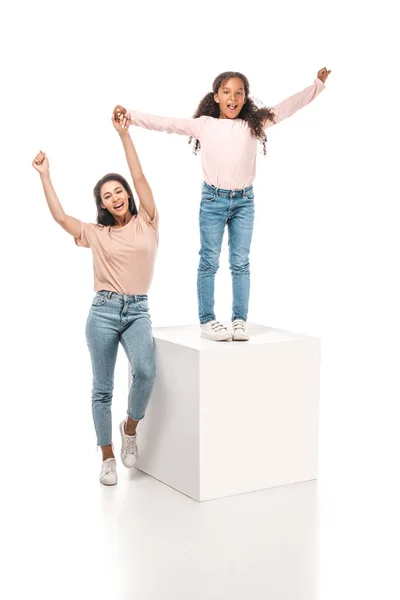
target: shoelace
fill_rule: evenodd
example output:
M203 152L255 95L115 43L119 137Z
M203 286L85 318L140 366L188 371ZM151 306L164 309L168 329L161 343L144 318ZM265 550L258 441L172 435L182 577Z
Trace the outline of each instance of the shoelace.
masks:
M217 321L213 321L212 323L211 321L211 326L214 331L218 333L219 332L223 330L227 330L226 327Z
M108 461L104 461L102 465L103 469L103 474L107 474L112 472L116 472L116 461L114 460L106 460Z
M136 436L127 436L126 438L126 442L125 453L128 454L135 454L136 448Z
M245 324L243 321L239 320L235 320L232 324L234 332L235 332L238 330L246 331L245 330Z

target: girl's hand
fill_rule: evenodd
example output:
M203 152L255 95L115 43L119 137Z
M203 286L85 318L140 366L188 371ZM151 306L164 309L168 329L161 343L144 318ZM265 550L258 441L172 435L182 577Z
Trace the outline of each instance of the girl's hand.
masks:
M117 105L114 109L114 113L113 113L116 120L118 120L123 116L125 115L127 111L126 110L125 108L119 105Z
M121 116L117 119L114 112L112 116L112 121L113 125L116 130L120 135L128 132L130 123L129 122L128 118L125 116Z
M43 151L40 151L37 155L33 161L32 166L41 174L43 174L49 172L49 163L48 159L46 155Z
M318 71L317 77L324 83L331 72L331 70L327 70L326 66Z

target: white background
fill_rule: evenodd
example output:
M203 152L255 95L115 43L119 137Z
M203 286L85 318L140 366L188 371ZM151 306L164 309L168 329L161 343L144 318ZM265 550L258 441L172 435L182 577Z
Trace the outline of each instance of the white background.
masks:
M310 106L268 131L268 158L259 157L255 184L256 222L251 255L252 285L249 321L321 337L323 350L321 404L320 471L318 494L320 599L398 598L399 524L399 356L400 324L398 191L399 128L397 82L398 35L391 3L296 2L268 3L248 2L118 2L19 2L2 9L1 69L2 221L1 247L2 261L2 433L5 530L10 560L9 574L33 593L28 583L36 569L35 554L40 535L33 536L36 509L44 503L36 483L59 469L66 479L72 478L82 456L95 450L90 410L91 371L83 332L92 294L91 250L81 248L51 219L32 160L40 148L48 154L54 186L67 213L88 222L96 219L92 188L99 178L112 170L128 176L120 141L109 120L116 103L144 112L190 118L217 74L228 69L243 71L250 81L252 95L270 106L311 84L321 66L332 69L326 89ZM153 326L197 323L196 278L199 238L197 225L201 182L200 156L194 157L186 138L131 128L131 133L160 211L160 247L150 298ZM216 284L217 318L230 319L230 278L225 247ZM128 365L121 349L116 375L114 415L124 412ZM64 542L56 537L50 552L61 552ZM59 445L69 448L59 461Z

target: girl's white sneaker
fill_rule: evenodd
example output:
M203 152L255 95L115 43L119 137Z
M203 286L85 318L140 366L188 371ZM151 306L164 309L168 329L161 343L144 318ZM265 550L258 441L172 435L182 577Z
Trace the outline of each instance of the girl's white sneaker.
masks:
M201 333L201 337L209 340L216 341L232 341L232 335L224 325L215 320L206 323L200 325Z
M111 486L116 484L118 479L116 469L116 458L109 458L102 462L102 466L100 476L99 478L101 483L104 485Z
M246 328L246 322L240 319L237 319L232 322L233 332L233 341L248 341L249 339L249 335Z

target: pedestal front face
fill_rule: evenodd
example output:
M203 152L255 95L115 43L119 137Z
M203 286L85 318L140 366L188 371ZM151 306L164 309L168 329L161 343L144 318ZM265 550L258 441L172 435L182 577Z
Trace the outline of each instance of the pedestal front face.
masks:
M200 355L200 499L204 500L267 488L316 478L317 471L317 437L319 382L319 342L309 339L302 341L283 342L226 348L224 354L211 350Z
M154 330L157 367L156 383L146 416L138 429L139 460L136 466L156 478L199 501L312 479L317 475L317 438L319 383L319 343L317 339L259 326L249 325L250 341L241 343L218 343L200 339L198 326L161 328Z

